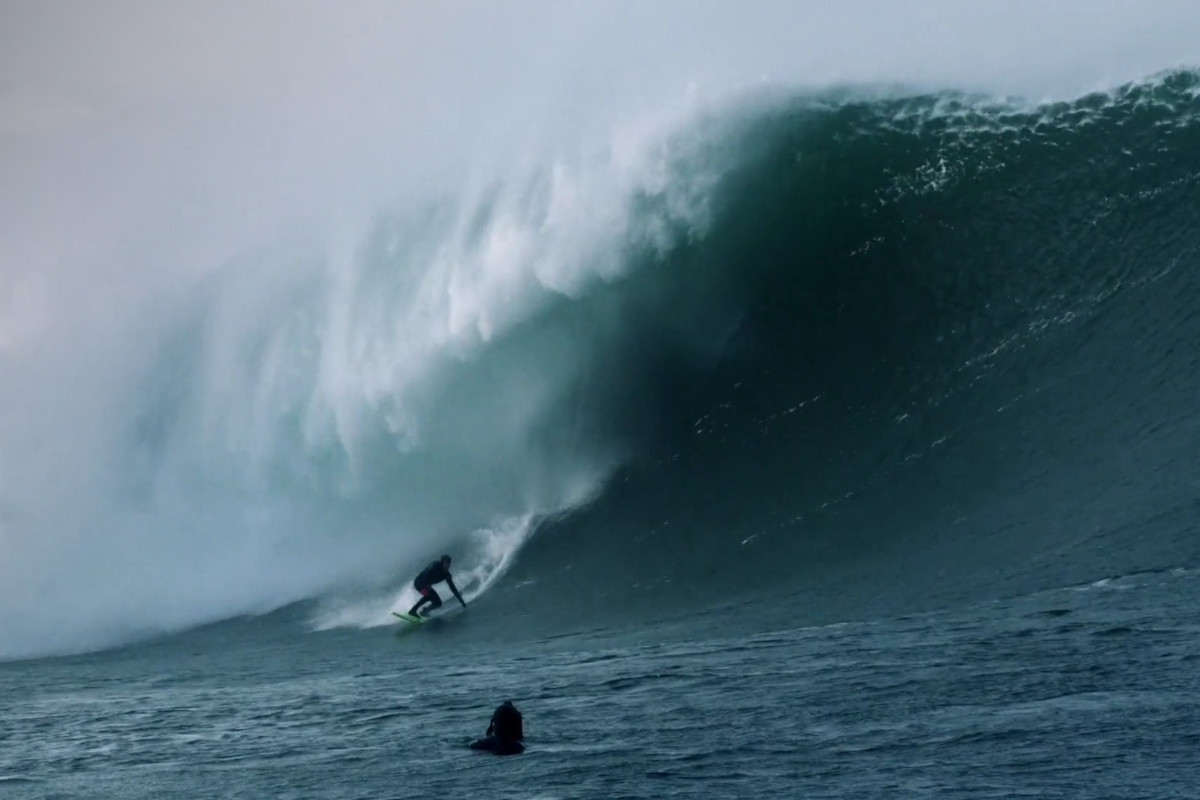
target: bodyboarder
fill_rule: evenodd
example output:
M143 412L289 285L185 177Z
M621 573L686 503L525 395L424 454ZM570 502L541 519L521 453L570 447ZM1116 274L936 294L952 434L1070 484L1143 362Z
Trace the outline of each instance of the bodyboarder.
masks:
M510 755L522 753L525 749L523 743L523 722L522 715L511 700L506 700L494 713L484 738L476 740L470 744L470 749L490 751L498 755Z

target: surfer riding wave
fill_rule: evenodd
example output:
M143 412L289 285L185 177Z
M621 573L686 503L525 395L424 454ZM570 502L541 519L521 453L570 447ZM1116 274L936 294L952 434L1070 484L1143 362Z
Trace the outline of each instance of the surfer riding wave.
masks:
M442 605L442 600L433 587L434 583L446 582L452 592L465 610L467 605L453 581L450 572L451 556L444 555L438 560L433 562L420 573L414 581L414 587L421 597L408 613L414 617L427 616ZM419 611L427 603L431 605L424 616Z

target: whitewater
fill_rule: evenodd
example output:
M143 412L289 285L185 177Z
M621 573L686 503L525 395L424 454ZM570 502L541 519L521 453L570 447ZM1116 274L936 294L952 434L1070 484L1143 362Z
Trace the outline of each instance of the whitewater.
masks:
M135 1L56 8L8 3L0 27L0 555L0 787L16 796L382 796L428 792L526 797L797 796L1185 796L1194 778L1199 493L1200 241L1200 14L1189 3L969 5L929 1L900 12L887 3L699 7L685 3L405 7L388 4L165 7ZM471 609L399 638L393 612L414 602L413 575L445 551ZM526 712L527 755L489 760L464 748L505 698Z

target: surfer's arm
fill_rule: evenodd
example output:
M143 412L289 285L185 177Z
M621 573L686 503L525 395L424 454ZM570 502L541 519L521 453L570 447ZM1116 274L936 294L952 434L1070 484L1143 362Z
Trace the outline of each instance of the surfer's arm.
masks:
M454 595L459 601L463 608L466 608L466 604L459 591L455 585L451 577L447 575L446 582Z

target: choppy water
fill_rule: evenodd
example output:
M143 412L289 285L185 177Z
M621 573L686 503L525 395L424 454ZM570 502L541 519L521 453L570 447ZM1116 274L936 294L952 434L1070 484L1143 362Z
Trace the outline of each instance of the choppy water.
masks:
M962 798L1191 797L1200 778L1195 755L1200 739L1200 575L1179 570L1119 578L934 614L762 633L730 634L740 618L704 618L639 633L610 630L484 649L471 644L470 622L450 623L397 638L389 629L274 639L232 624L108 654L1 666L0 793L20 798L167 797L387 798L433 795L527 798L684 797L917 797ZM528 752L502 759L466 749L502 699L514 699L525 715Z

